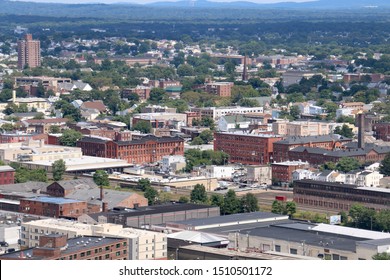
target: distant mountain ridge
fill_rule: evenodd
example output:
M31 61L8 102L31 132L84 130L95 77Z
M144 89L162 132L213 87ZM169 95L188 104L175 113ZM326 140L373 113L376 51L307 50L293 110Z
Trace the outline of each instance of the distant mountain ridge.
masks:
M280 8L303 9L337 9L341 8L346 9L369 8L381 8L383 7L390 8L390 0L313 0L309 2L290 2L268 3L256 3L249 0L226 2L216 2L205 0L180 0L175 2L161 1L156 0L156 2L144 4L135 3L130 0L125 1L127 2L118 2L106 5L121 6L119 5L128 6L141 6L164 7L198 8ZM56 0L60 2L50 3L43 2L38 4L53 5L53 4L60 5L72 5L76 6L81 5L102 5L103 3L99 4L99 0L90 0L90 3L75 4L74 1L64 0L60 4L61 0ZM17 0L13 1L7 0L0 0L0 2L8 2L8 4L15 3L22 1L25 3L38 3L36 2L30 2L27 0ZM1 7L0 12L1 14Z
M268 3L256 3L249 1L218 2L209 1L205 0L197 0L193 1L189 0L184 1L170 2L157 2L146 4L145 5L151 6L170 7L168 6L177 7L190 7L215 8L222 7L226 8L230 7L235 8L304 8L327 9L350 8L361 8L390 7L390 0L317 0L319 1L314 0L309 2L290 2Z

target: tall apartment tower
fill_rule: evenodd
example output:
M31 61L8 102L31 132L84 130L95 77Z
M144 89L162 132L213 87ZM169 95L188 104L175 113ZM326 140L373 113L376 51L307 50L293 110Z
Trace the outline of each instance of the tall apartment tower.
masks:
M29 68L33 68L41 65L40 57L41 59L40 52L40 41L38 40L33 40L31 34L26 34L24 38L24 40L19 40L18 43L18 68L20 69L24 69L27 64Z

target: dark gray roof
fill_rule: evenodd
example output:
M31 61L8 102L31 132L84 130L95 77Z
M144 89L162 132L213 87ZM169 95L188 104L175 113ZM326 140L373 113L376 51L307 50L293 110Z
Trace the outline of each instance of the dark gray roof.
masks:
M77 189L84 188L92 187L97 188L97 186L93 179L89 178L80 178L82 179L66 180L58 181L57 183L62 186L65 190L73 190Z
M360 241L364 239L360 239L351 237L342 237L331 234L307 230L295 229L277 225L274 225L269 227L253 228L254 229L244 230L240 231L240 234L248 234L251 236L257 236L267 238L271 238L275 240L288 240L292 242L302 243L303 241L308 245L319 246L323 246L324 248L328 248L346 251L355 252L356 248L356 241Z
M103 247L114 242L123 240L123 238L119 238L105 237L105 238L93 236L84 236L82 237L78 237L66 240L68 245L66 249L61 251L62 256L75 253L81 251L85 251L88 249L98 247L96 246ZM17 259L21 258L21 254L25 259L39 260L44 258L40 256L33 256L33 248L24 250L18 251L1 255L1 259ZM26 256L28 255L32 258Z
M118 145L140 144L142 144L148 141L155 141L161 143L167 142L178 141L184 142L184 138L183 140L182 138L177 136L171 137L167 136L157 137L153 135L148 135L139 139L128 141L117 141Z
M358 244L365 244L375 246L389 246L390 244L390 238L386 238L382 239L377 239L369 240L359 241Z
M322 171L319 175L320 176L324 176L325 177L330 175L333 171L334 170L326 170Z
M304 152L305 150L309 153L312 154L327 155L333 157L346 157L359 156L363 156L367 154L372 150L379 154L386 154L390 152L390 147L374 146L359 149L337 150L332 151L321 148L316 148L300 146L290 150L292 152Z
M298 137L300 136L291 136L287 137L283 140L276 142L278 144L292 145L295 144L303 144L320 142L335 141L351 141L351 139L335 134L332 134L330 135L310 136Z
M194 226L210 225L217 224L221 224L235 222L243 222L253 220L258 220L258 222L262 222L260 221L264 219L277 218L286 217L287 220L289 216L282 215L266 212L253 212L251 213L244 213L228 215L201 219L191 219L179 222L181 223L179 224Z
M100 188L91 186L89 187L78 188L74 190L68 195L65 196L68 198L75 199L85 201L90 204L96 204L100 205L103 203L100 199ZM108 208L111 209L117 206L126 199L134 195L134 193L130 192L119 191L104 189L103 192L104 197L102 201L108 203Z
M0 185L0 191L5 192L11 192L30 193L35 193L44 192L46 191L47 183L43 182L36 182L28 181L30 182L12 184Z
M203 205L199 204L181 203L173 203L171 204L155 205L151 206L141 207L134 209L129 209L122 207L117 207L112 210L108 212L89 214L91 218L97 221L98 217L103 216L108 217L112 217L122 215L125 217L131 217L145 215L150 215L154 214L174 212L181 211L186 211L198 209L214 208L218 206Z

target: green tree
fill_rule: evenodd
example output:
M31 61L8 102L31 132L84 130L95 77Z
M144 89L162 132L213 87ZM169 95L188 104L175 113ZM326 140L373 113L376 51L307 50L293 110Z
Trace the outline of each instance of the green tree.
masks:
M53 178L55 181L59 181L62 180L64 174L66 170L66 164L64 160L62 159L60 159L53 162L52 167Z
M279 200L274 200L274 202L272 204L271 212L277 214L283 214L285 210L282 202L278 201Z
M132 130L139 131L142 133L150 133L152 128L150 122L140 120L142 121L138 121L132 128Z
M155 204L158 197L158 193L157 190L150 186L147 186L145 189L144 193L144 197L148 199L148 205L152 205Z
M337 162L336 166L337 170L341 171L346 173L356 169L360 168L360 163L354 159L352 158L347 157L343 157Z
M164 89L160 88L153 88L150 93L149 101L154 104L159 104L167 100L168 100L168 96L165 91Z
M53 125L51 127L50 125L49 132L49 133L54 134L60 133L61 132L61 128L59 126Z
M353 129L348 126L349 125L343 124L344 125L340 128L339 126L335 128L334 133L349 138L353 138L354 134L352 130Z
M388 153L382 161L380 167L379 172L380 170L380 173L386 176L390 176L390 153Z
M225 195L224 198L224 205L222 211L223 214L227 215L232 214L239 213L241 209L240 208L240 201L239 199L236 195L235 191L230 189Z
M109 184L109 177L106 171L102 170L98 170L94 173L93 178L94 182L99 186L108 186Z
M189 203L189 198L186 196L182 196L179 198L179 202L182 203Z
M45 117L44 113L40 112L36 114L33 118L34 119L44 119Z
M199 136L202 140L204 144L207 144L213 140L214 136L212 131L210 130L205 130L201 132Z
M1 130L8 132L13 131L15 128L13 124L9 123L5 123L1 126Z
M353 226L358 228L365 229L372 229L374 220L375 212L375 210L371 209L359 204L354 204L350 207L349 214L350 218L351 216L352 224Z
M245 213L248 212L252 212L259 211L258 201L254 194L250 193L246 193L241 199L240 202L241 206L240 204L241 211L239 211Z
M191 65L185 64L180 64L177 69L177 73L179 77L193 76L194 74L194 69Z
M219 209L223 209L224 205L224 196L219 194L212 194L210 198L210 204L213 206L217 206L221 208Z
M288 214L291 218L296 212L296 206L295 202L291 201L290 201L285 204L285 214Z
M299 107L295 105L293 106L291 106L290 109L290 115L294 118L292 119L297 119L299 118L301 113Z
M381 253L376 254L371 258L374 260L390 260L390 254L385 252L383 252Z
M191 192L190 197L190 201L194 203L200 203L198 204L207 203L208 199L204 184L196 184Z
M335 162L325 162L322 167L322 169L329 170L335 170L337 169L336 164Z
M71 129L66 129L68 130L64 130L62 134L59 138L59 143L64 146L75 147L77 143L77 141L81 139L83 136L83 134L75 130Z
M196 137L191 141L191 145L203 145L204 143L204 141L198 136Z
M149 179L145 178L142 178L138 180L138 187L141 191L145 191L147 187L151 187L151 183Z

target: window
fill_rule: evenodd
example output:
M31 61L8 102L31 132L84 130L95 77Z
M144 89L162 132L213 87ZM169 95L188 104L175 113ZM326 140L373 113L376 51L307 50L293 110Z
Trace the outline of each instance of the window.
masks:
M291 248L290 249L290 254L295 254L296 256L297 252L297 249Z
M275 245L275 251L277 252L281 252L281 246L279 245Z
M121 244L119 242L117 245L116 243L116 248L120 248Z
M87 256L90 256L91 255L91 251L87 251Z
M81 252L83 253L80 253L80 257L85 257L85 252Z
M127 250L123 250L123 254L127 254Z
M106 254L105 257L105 259L109 259L110 255L108 254Z
M120 256L121 253L120 252L116 252L116 256Z
M106 246L105 249L107 251L111 250L110 249L110 246Z

